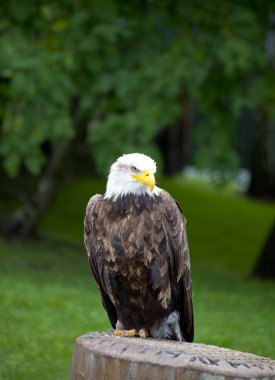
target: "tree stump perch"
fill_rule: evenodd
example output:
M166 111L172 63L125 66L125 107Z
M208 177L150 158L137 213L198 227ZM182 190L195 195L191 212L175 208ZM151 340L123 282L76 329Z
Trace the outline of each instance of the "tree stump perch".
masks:
M275 379L275 361L264 357L209 345L162 340L120 337L109 333L92 332L79 337L76 342L70 380L77 380L144 380L177 380L181 379L190 380L207 380L260 379L264 380Z

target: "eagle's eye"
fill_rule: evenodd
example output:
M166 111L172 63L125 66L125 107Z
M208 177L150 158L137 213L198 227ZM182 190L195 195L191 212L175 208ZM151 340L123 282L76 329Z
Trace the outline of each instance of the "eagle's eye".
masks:
M134 166L131 167L131 168L133 172L138 172L138 169Z

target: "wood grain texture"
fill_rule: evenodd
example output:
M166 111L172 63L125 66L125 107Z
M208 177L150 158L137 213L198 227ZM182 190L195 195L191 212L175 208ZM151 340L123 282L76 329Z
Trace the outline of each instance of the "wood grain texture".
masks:
M261 379L268 380L275 379L275 361L264 357L209 345L161 340L119 337L108 333L93 332L79 337L76 342L71 374L71 380L125 380L143 379L156 380L204 380L213 379L217 380L250 379Z

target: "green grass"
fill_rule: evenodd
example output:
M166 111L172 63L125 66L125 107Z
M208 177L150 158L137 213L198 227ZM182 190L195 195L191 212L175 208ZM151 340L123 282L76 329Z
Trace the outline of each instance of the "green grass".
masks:
M110 326L95 285L91 280L85 252L82 242L84 208L90 195L104 190L104 184L98 181L84 179L64 184L47 213L40 224L41 231L51 237L65 239L73 244L64 244L60 241L23 243L0 241L0 284L1 288L0 303L1 307L0 320L0 379L18 380L37 379L68 379L75 338L89 331L96 330L106 330ZM267 233L274 217L275 209L274 205L249 200L230 194L223 194L188 183L183 184L173 180L161 180L160 185L170 191L181 204L188 221L188 233L191 253L194 293L195 317L195 341L223 346L275 358L275 326L274 322L275 306L275 282L255 280L249 277Z
M91 280L84 250L81 248L77 249L65 248L60 244L38 243L28 243L23 245L17 242L9 243L1 241L0 245L1 259L1 276L0 280L1 292L0 355L0 379L67 379L69 375L72 354L75 338L92 329L98 330L105 329L108 325L107 317L104 312L94 284Z

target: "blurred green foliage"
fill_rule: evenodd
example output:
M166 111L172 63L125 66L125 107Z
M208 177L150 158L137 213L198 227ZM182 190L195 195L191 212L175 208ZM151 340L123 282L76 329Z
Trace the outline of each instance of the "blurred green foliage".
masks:
M268 26L268 16L272 6L269 1L214 1L210 2L170 0L154 1L86 0L34 1L2 0L0 6L0 95L1 107L0 152L6 172L15 177L22 166L35 176L42 170L46 159L42 148L45 141L52 146L65 137L73 138L76 133L71 113L72 103L78 98L79 106L77 117L87 130L87 138L99 173L105 173L115 158L122 153L140 151L150 154L160 163L160 153L153 141L160 129L174 122L182 113L181 98L183 94L191 99L196 106L199 117L195 140L198 146L196 160L199 165L224 169L238 166L238 158L235 152L233 133L242 107L254 108L260 106L273 113L275 76L267 60L264 41Z

